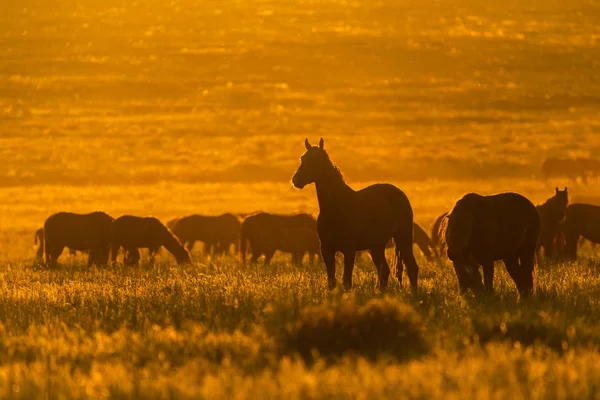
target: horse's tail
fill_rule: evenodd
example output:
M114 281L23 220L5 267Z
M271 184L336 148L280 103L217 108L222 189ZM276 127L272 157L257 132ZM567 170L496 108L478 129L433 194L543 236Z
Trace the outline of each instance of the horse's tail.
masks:
M50 260L49 259L49 254L48 235L48 230L44 228L43 235L43 243L42 241L41 245L43 248L43 257L44 263L47 267Z
M457 210L461 212L456 213L456 208L446 217L445 217L440 226L440 239L446 246L449 257L452 260L451 253L462 252L467 249L472 230L473 218L472 214L467 210ZM454 218L450 218L451 215Z
M239 248L240 260L242 264L246 264L246 254L248 237L247 229L247 225L244 223L242 223L240 231L240 239Z

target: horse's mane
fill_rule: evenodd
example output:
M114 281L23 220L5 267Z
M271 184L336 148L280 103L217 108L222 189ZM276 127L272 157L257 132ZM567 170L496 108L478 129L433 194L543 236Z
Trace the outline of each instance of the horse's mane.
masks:
M332 162L328 154L325 150L322 150L325 156L325 161L326 159L327 163L331 168L332 175L337 179L345 183L344 175L343 174L339 168Z

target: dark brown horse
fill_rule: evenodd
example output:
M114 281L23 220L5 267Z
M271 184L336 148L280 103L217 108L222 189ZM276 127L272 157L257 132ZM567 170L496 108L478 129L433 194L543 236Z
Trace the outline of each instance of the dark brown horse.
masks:
M561 230L565 241L564 256L569 259L576 260L578 243L581 236L593 243L600 243L600 206L586 204L576 203L570 205L566 208L565 219L561 226Z
M344 255L344 269L343 282L346 290L351 288L356 251L369 250L378 271L380 289L387 287L390 269L385 258L386 243L392 238L395 242L398 261L397 268L397 278L401 282L403 268L402 263L406 265L413 293L417 292L418 268L413 252L413 214L411 205L406 195L398 188L389 184L376 184L357 191L346 184L339 170L330 160L324 148L324 143L322 138L317 146L313 146L305 139L306 152L301 156L301 164L292 179L294 186L301 189L308 184L315 183L320 212L318 218L318 232L321 243L321 253L327 268L328 284L331 289L336 286L335 269L335 258L337 251Z
M112 225L112 262L116 262L119 250L122 247L125 251L125 256L124 263L127 265L137 265L140 259L139 248L147 248L150 253L150 260L153 264L155 254L161 246L166 248L176 259L179 264L190 262L190 254L181 244L168 228L157 219L153 217L141 217L126 215L116 219Z
M431 239L434 247L440 255L445 254L444 247L444 241L443 237L441 237L440 233L442 225L443 220L448 216L448 212L444 212L444 213L437 217L433 225L431 235Z
M89 250L88 265L96 264L99 265L104 265L108 263L110 249L111 235L111 230L113 218L102 212L95 212L87 214L80 214L64 212L60 212L50 216L45 222L44 227L44 249L46 265L51 268L55 267L58 259L65 247L75 250L84 251Z
M240 240L240 256L242 264L246 262L246 252L249 243L252 256L250 262L256 262L261 255L265 255L265 265L269 263L274 254L278 250L295 253L291 250L285 250L285 249L303 245L300 243L294 243L293 238L288 235L281 238L282 230L299 229L306 229L315 232L317 223L314 217L308 214L285 215L273 214L263 212L259 212L245 218L241 225ZM306 240L308 248L310 246L311 240ZM285 242L286 239L291 239L290 243ZM306 249L303 253L310 250Z
M187 248L191 251L196 241L202 241L205 245L205 250L208 254L213 251L216 253L224 254L228 251L230 247L238 242L240 236L241 222L235 215L229 213L217 216L192 215L180 218L174 221L169 228Z
M541 205L535 206L540 216L541 226L537 250L538 256L543 248L545 258L557 260L561 254L557 245L557 241L559 240L560 226L565 217L565 213L568 203L568 192L566 186L563 190L555 189L555 194Z
M457 202L445 220L443 228L448 256L454 265L461 291L469 289L478 290L482 287L479 265L483 267L485 288L489 291L493 291L494 261L502 260L522 297L532 295L534 286L533 278L535 254L540 228L540 219L534 205L524 196L514 193L507 193L485 196L470 192Z

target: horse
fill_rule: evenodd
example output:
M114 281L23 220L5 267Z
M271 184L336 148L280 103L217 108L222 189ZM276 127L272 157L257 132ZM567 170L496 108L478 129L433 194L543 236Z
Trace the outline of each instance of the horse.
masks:
M44 224L44 245L45 263L48 268L55 268L58 259L65 247L75 250L84 251L89 250L88 264L107 265L109 257L113 218L104 212L94 212L87 214L79 214L67 212L59 212L48 217Z
M543 204L536 206L536 208L540 217L541 225L540 233L536 252L539 256L542 248L546 259L559 259L559 250L556 245L557 240L560 232L560 223L564 220L566 210L568 203L568 192L566 186L563 191L556 187L554 196L546 200Z
M309 214L304 213L292 215L282 215L259 212L245 218L241 225L240 236L240 257L242 264L246 264L246 252L249 243L252 256L249 262L256 262L259 257L264 254L265 258L264 263L269 264L276 250L285 250L281 247L289 247L294 245L282 245L282 238L280 238L283 229L306 229L316 232L317 223L314 217Z
M34 245L38 246L37 250L36 251L36 259L39 260L43 260L44 256L44 227L37 229L34 235ZM76 250L69 248L68 249L69 253L72 257L76 255Z
M125 251L124 263L127 265L137 265L140 259L139 248L147 248L150 253L150 261L154 264L154 255L162 245L176 258L178 264L190 263L190 254L181 244L171 231L156 218L152 217L141 217L128 215L124 215L116 219L112 225L112 263L116 262L119 250L122 247Z
M435 249L437 250L440 255L443 253L444 247L444 241L441 234L441 228L444 220L447 216L449 212L445 212L438 216L435 221L433 225L431 235L431 239Z
M580 236L594 243L600 243L600 206L579 203L575 203L569 205L566 209L564 222L561 225L561 231L565 241L564 256L568 259L577 260L577 249Z
M387 287L390 269L385 257L385 246L392 237L396 243L395 251L398 258L396 279L401 283L403 269L402 262L406 266L413 294L417 293L418 267L413 252L413 211L408 198L402 190L390 184L374 184L358 191L353 189L345 182L339 169L333 164L324 148L324 142L322 137L318 146L312 146L306 138L305 143L306 152L301 156L301 163L292 179L293 185L300 190L310 183L315 183L319 208L319 215L317 221L317 230L321 244L321 252L327 271L328 286L331 290L336 287L335 266L335 258L337 251L344 255L344 268L343 283L345 290L351 290L356 251L368 250L377 269L380 289L383 290Z
M444 221L442 230L447 248L447 255L453 263L461 291L463 293L470 288L476 291L484 287L488 292L493 292L494 261L502 260L509 274L515 283L521 297L532 295L534 287L533 276L536 250L540 229L540 218L534 205L525 197L516 193L509 192L486 196L470 192L458 200ZM479 264L483 267L484 282L482 285Z
M233 244L235 246L239 239L241 227L241 222L234 214L227 213L222 215L216 216L192 215L180 218L174 221L169 229L173 232L189 251L191 251L196 241L204 242L206 251L210 253L212 251L218 253L225 254Z
M276 234L273 236L270 244L273 249L283 252L287 252L292 254L292 264L297 265L301 265L304 254L308 253L310 261L320 256L320 243L316 230L308 228L282 228L275 231Z

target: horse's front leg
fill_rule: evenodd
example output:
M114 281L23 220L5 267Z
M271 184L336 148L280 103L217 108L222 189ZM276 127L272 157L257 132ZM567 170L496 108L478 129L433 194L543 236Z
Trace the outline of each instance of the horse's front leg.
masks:
M321 246L321 254L327 270L328 284L330 290L335 288L336 284L335 269L335 259L336 251L327 247Z
M352 251L347 251L343 252L344 258L344 265L343 284L345 290L350 290L352 286L352 277L355 260L355 256L356 252L355 250L350 250Z

